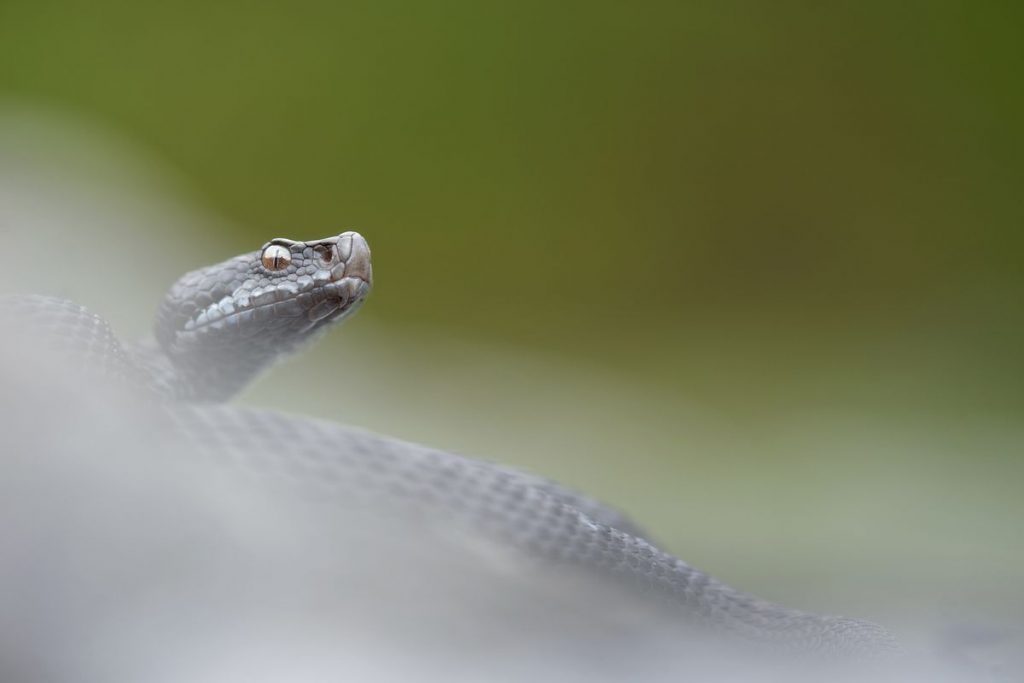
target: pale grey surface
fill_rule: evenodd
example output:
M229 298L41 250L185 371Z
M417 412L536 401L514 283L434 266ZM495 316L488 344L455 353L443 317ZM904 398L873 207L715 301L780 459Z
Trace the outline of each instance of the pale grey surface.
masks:
M339 343L324 347L262 382L246 401L329 417L531 468L620 502L659 539L702 566L765 595L804 607L877 615L897 626L903 640L946 649L943 633L964 623L985 635L968 654L1005 668L1024 613L1019 585L1024 559L1019 542L1021 460L996 455L1024 452L1024 438L1017 423L971 415L941 423L864 413L834 401L812 402L798 412L777 414L770 422L747 422L694 402L687 389L554 358L536 357L515 349L485 347L418 328L394 328L361 320ZM87 302L113 321L120 337L134 338L149 330L153 302L200 248L228 257L238 246L211 242L218 219L201 210L168 174L121 140L79 130L34 109L5 119L6 136L0 160L0 233L24 255L0 273L4 287L63 294ZM701 330L687 330L685 335L650 351L652 358L687 353L717 359L714 341L702 342ZM838 382L872 382L884 399L893 383L885 378L847 374L839 367L831 377ZM119 280L91 279L97 267L113 262L126 264L127 289ZM163 239L144 248L131 239L141 223ZM818 461L822 453L841 454L842 469ZM907 339L905 350L927 348L929 339ZM828 388L811 384L803 388L812 398ZM68 158L93 160L89 167L64 162Z

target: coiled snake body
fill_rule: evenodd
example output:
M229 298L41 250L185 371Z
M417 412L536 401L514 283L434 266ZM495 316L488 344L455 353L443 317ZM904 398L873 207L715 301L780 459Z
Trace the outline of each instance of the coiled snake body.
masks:
M66 300L34 296L8 300L19 320L31 319L61 351L87 361L90 373L100 373L157 397L179 436L194 450L218 459L286 462L309 457L322 464L324 475L308 474L330 494L341 496L355 478L365 494L446 513L531 556L637 585L677 611L682 620L791 651L861 654L891 651L893 638L873 623L842 617L820 616L782 607L739 592L652 545L631 522L615 510L550 481L504 467L323 422L221 404L261 372L350 315L364 302L372 283L370 251L363 237L348 231L332 238L306 242L275 238L258 250L185 275L171 287L159 310L154 340L122 346L103 319Z

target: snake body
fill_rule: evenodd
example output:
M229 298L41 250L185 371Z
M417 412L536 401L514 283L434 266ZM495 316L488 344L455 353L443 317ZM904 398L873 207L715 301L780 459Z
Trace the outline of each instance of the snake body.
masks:
M89 373L113 380L155 400L177 436L191 451L260 471L289 470L303 485L340 500L356 495L369 496L379 503L435 513L483 533L487 538L542 561L590 572L633 587L667 605L685 622L788 651L860 654L888 653L896 648L892 637L876 624L851 618L818 615L783 607L740 592L653 545L639 528L617 510L553 482L506 467L357 430L338 424L223 404L258 374L301 348L358 309L373 286L369 246L360 234L349 232L316 241L271 240L260 249L187 274L171 287L158 311L154 340L122 345L104 319L73 302L38 296L22 297L6 301L6 314L27 321L61 352L82 360Z

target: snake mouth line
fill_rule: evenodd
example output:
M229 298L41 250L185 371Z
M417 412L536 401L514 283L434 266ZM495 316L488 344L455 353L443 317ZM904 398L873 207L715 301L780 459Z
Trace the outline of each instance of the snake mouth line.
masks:
M369 293L370 284L360 276L353 276L315 287L310 286L303 292L292 282L261 290L225 297L220 301L209 306L193 319L185 323L184 332L199 333L235 328L244 335L247 331L255 335L271 326L287 325L300 321L307 323L317 323L328 319L332 320L355 309Z

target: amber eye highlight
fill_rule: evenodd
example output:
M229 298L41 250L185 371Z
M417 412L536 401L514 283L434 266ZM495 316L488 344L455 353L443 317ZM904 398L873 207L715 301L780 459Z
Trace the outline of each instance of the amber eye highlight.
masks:
M273 244L268 246L263 250L261 258L263 266L267 269L273 271L283 270L289 266L292 260L290 250L282 245Z

